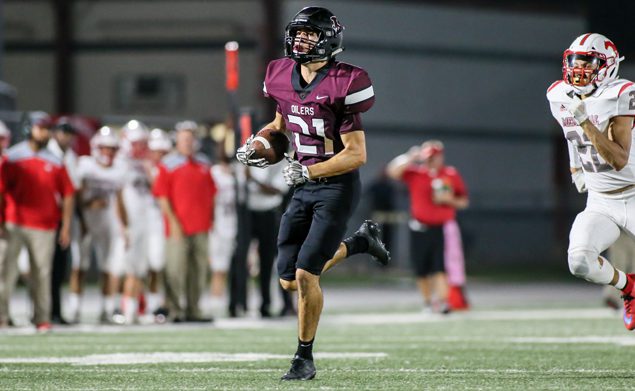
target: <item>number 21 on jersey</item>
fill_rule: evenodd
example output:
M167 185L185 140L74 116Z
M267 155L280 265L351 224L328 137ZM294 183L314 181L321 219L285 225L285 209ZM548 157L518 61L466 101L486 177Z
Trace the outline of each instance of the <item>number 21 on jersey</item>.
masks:
M315 134L323 139L324 153L326 155L331 155L334 153L333 140L326 137L324 127L324 119L312 118L311 125L311 129L305 120L301 117L293 115L288 115L288 121L299 126L301 130L302 134L298 133L294 133L294 141L298 152L309 155L318 155L319 153L317 145L306 145L302 144L302 138L309 137L315 139Z

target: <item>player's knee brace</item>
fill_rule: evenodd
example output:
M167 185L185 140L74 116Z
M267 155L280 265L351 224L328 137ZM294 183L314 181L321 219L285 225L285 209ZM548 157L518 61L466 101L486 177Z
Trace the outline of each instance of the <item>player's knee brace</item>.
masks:
M586 280L592 282L600 284L608 284L612 281L614 274L614 269L610 263L605 259L600 257L597 252L585 249L570 250L568 256L568 261L570 272L575 276Z

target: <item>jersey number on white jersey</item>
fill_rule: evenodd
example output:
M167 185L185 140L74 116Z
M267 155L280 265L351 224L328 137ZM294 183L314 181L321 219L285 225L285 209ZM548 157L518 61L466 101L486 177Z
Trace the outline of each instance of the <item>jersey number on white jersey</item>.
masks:
M568 131L565 137L577 148L584 171L589 172L604 172L612 170L612 168L599 154L596 149L591 143L586 134L582 134L582 137L577 131Z

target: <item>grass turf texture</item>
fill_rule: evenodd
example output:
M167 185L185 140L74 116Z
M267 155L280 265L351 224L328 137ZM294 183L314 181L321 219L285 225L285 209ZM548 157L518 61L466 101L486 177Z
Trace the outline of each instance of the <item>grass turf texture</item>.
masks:
M596 318L544 319L527 320L511 319L503 320L469 319L459 314L430 322L412 322L365 325L325 321L319 330L314 351L334 353L384 352L386 357L316 359L318 373L314 382L282 383L278 379L287 369L296 344L294 322L272 322L259 329L171 328L167 330L135 328L116 333L61 332L44 335L0 335L0 390L79 390L122 390L317 389L383 390L446 389L484 389L488 390L535 389L567 390L632 389L634 376L629 358L635 338L624 329L618 316L607 313ZM100 365L77 365L65 363L10 363L8 358L51 357L57 358L122 353L126 352L249 353L277 354L282 357L259 361Z

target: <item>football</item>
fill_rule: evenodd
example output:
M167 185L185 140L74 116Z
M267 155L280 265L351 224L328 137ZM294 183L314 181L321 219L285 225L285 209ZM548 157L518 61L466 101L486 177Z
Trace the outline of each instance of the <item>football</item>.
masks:
M251 147L255 151L251 158L254 159L264 158L268 163L273 164L277 163L282 160L289 147L289 141L285 133L274 129L265 128L259 131L251 142Z

